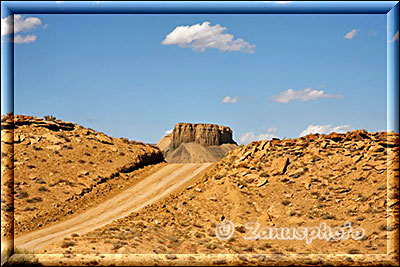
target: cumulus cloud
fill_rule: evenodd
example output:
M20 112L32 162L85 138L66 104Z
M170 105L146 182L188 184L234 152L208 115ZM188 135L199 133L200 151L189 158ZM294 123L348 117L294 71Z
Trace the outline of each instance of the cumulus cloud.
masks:
M347 132L348 131L352 131L353 129L354 128L349 125L345 125L337 126L332 127L332 124L327 124L329 125L309 125L306 129L301 132L299 136L305 136L305 135L318 133L321 134L328 134L332 132L343 133Z
M392 42L396 41L399 42L399 31L397 31L394 36L392 40L390 41Z
M253 141L264 140L271 139L278 136L276 136L277 128L273 127L270 127L265 133L261 133L257 135L252 132L248 132L241 135L240 139L239 139L241 143L249 143Z
M229 96L227 96L223 98L221 102L225 104L228 103L236 103L238 99L237 97L233 97L233 98Z
M164 135L168 135L172 133L173 131L173 129L171 129L166 131L165 131Z
M345 34L344 38L347 39L353 39L358 31L357 29L352 29L351 31Z
M163 45L177 45L183 48L192 48L192 50L204 52L208 48L214 48L223 51L239 51L247 53L254 53L255 44L254 46L240 38L234 39L233 34L223 33L228 29L218 24L213 26L207 21L202 23L189 26L179 26L169 33L162 42Z
M327 94L322 90L314 90L311 88L306 88L303 90L297 90L289 89L280 93L279 95L273 97L273 100L280 103L287 103L293 100L299 100L303 102L314 100L320 98L342 98L342 96L340 95Z
M16 34L13 40L13 42L18 44L34 42L36 40L37 36L33 34L25 35L27 36L22 36L18 34L17 36Z
M5 18L1 18L1 37L12 33L16 33L24 31L25 32L33 29L34 27L42 25L42 23L40 19L36 17L31 17L23 18L22 15L14 15L14 21L12 15L9 16Z

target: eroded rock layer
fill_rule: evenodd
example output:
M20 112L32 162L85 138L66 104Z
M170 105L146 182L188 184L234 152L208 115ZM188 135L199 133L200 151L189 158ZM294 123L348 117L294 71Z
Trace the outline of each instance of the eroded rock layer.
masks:
M157 145L164 153L167 162L172 163L191 163L212 162L216 162L225 156L227 152L237 147L236 143L232 138L232 131L229 127L212 124L210 124L176 123L172 133L162 138Z

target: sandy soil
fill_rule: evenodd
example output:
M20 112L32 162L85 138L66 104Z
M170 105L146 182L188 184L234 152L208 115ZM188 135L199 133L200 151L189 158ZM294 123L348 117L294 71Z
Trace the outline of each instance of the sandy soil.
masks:
M55 253L64 247L63 255L92 254L166 254L174 259L176 254L266 254L270 255L315 254L347 255L386 254L390 257L397 255L397 249L391 245L397 232L398 222L394 220L394 213L398 206L398 185L391 182L394 177L398 177L398 135L386 133L367 133L363 131L355 131L347 134L317 135L294 139L255 142L248 145L239 147L213 166L208 172L185 189L170 195L161 202L148 205L141 210L88 233L59 243L49 253ZM257 222L262 227L316 227L324 223L332 229L338 227L347 231L351 229L365 229L364 235L361 240L351 238L338 241L315 240L309 244L304 240L289 240L269 239L245 240L250 233L246 226L247 222ZM225 221L231 221L236 227L230 240L220 240L216 235L216 226ZM351 222L351 228L345 225Z
M236 148L238 146L234 144L223 144L219 146L203 146L199 144L195 143L182 143L179 147L174 150L167 153L165 160L169 163L198 163L213 162L217 162L221 159L230 151Z
M143 180L135 186L128 189L98 206L87 211L71 219L55 225L21 236L15 240L15 246L21 249L36 250L53 242L73 234L84 234L97 228L105 225L116 219L121 218L131 213L139 210L143 207L160 199L177 189L189 181L198 174L212 164L207 163L205 164L170 164Z

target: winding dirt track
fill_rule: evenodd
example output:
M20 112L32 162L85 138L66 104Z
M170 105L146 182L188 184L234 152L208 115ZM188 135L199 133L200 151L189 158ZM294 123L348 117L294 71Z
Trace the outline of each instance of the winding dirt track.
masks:
M170 194L189 181L213 163L193 163L191 164L168 164L157 172L150 175L136 185L109 199L101 204L86 211L70 219L48 227L26 234L15 239L15 247L22 249L33 250L39 249L45 245L76 233L81 235L103 226L117 219L121 218L139 210L145 206L150 204Z

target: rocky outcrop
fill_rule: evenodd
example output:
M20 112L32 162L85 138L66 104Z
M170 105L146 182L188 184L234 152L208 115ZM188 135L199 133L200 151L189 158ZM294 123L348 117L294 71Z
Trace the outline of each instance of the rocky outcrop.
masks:
M179 147L183 143L195 143L199 144L203 146L218 146L224 144L237 144L232 138L232 131L229 127L212 124L204 124L182 123L177 123L174 128L172 133L171 148L173 149Z
M40 118L31 116L19 115L14 116L10 115L6 116L2 115L1 124L1 129L14 129L24 125L28 126L32 125L34 127L43 127L53 131L57 131L61 130L66 131L71 131L75 129L75 124L68 122L64 122L60 120L56 120L55 118L50 116L49 118L45 119Z
M169 196L157 203L145 207L141 210L96 231L103 240L109 240L115 236L126 234L123 230L113 230L137 227L139 221L143 225L154 225L157 221L161 226L147 227L138 238L143 241L139 246L126 245L126 253L149 253L153 250L155 238L163 240L179 240L171 250L175 253L212 253L229 254L232 250L241 255L251 254L255 257L264 253L302 253L307 254L311 251L316 254L341 253L345 254L386 253L397 240L399 196L398 192L399 176L399 133L381 132L368 133L362 129L344 134L334 133L327 135L315 134L293 139L255 141L245 146L241 146L230 152L210 169L200 178L194 181L181 191ZM289 237L291 230L283 234L283 229L320 226L322 222L331 229L340 229L345 233L360 233L360 228L365 236L355 242L356 234L346 239L346 234L341 234L341 242L314 239L312 248L306 245L305 239L296 239L296 235L289 241L270 237L282 230L282 236ZM223 220L234 224L235 230L227 247L216 235L216 226ZM94 235L86 235L84 244L93 239ZM253 234L258 234L257 240L245 239ZM106 243L95 244L100 248L107 247ZM253 227L246 227L250 222L259 224ZM353 228L354 232L347 232L347 225ZM331 232L325 236L339 237ZM170 248L161 248L161 254ZM242 265L250 262L246 257Z
M45 118L17 115L1 116L1 172L2 182L9 183L9 191L3 190L1 197L6 200L6 205L15 203L15 209L10 209L15 219L15 233L34 230L56 220L70 215L72 211L66 215L59 206L72 201L78 201L75 203L85 203L90 192L113 183L118 178L124 183L132 173L165 161L160 149L154 145L146 144L127 139L108 136L104 133L69 122L58 120L51 116ZM42 206L47 208L47 215L38 214ZM14 193L14 201L9 197ZM77 205L76 210L82 208Z
M229 127L212 124L177 123L174 128L172 133L162 138L157 145L164 153L167 162L174 163L188 163L211 162L215 162L225 156L227 152L237 147L236 143L232 137L232 131Z

